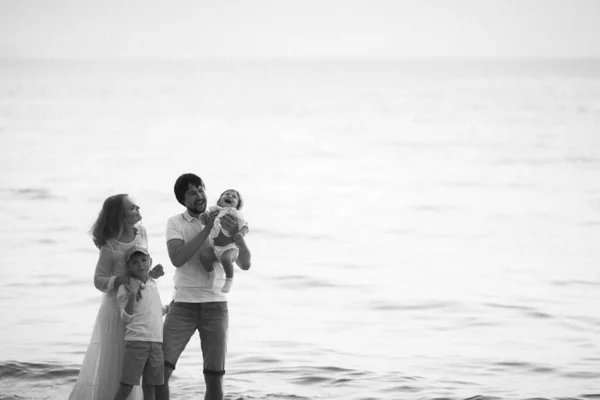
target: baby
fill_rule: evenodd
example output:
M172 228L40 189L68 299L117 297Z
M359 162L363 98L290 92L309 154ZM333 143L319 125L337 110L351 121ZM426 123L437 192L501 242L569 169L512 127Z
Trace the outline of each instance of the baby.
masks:
M244 219L240 210L243 206L243 200L239 192L233 189L229 189L222 193L217 202L217 205L211 207L204 213L199 216L202 223L206 224L210 212L218 211L218 215L215 218L214 225L208 236L210 246L201 251L199 256L202 263L209 275L208 285L212 287L216 274L214 269L213 262L217 261L222 264L226 275L225 283L221 290L222 292L226 293L230 291L233 282L234 268L234 264L239 254L239 249L236 242L242 239L249 231L247 222ZM239 231L233 236L221 228L220 219L225 214L231 214L237 217Z

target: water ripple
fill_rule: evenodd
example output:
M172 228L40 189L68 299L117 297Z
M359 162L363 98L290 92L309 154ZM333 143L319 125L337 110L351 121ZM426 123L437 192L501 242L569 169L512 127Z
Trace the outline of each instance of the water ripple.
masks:
M60 199L64 199L51 193L50 189L42 188L6 188L4 189L0 189L0 193L4 194L6 197L18 199L37 200Z
M494 366L487 368L494 371L510 371L514 372L515 369L525 370L525 371L537 374L552 374L556 372L556 370L550 367L533 363L526 362L520 361L502 361L491 363Z
M317 288L317 287L324 288L332 288L337 287L340 285L334 284L330 281L317 279L313 277L310 277L298 275L291 275L286 276L282 276L277 279L282 282L282 284L292 289L296 289Z
M259 234L264 235L268 238L275 239L286 239L305 240L312 241L333 240L332 236L324 234L311 234L307 232L289 232L277 231L265 229L256 228L252 231L254 235Z
M50 363L38 363L11 361L0 363L0 379L17 378L20 380L36 381L41 380L49 380L57 378L72 377L77 376L79 370L76 368L63 365L57 365Z
M458 304L451 302L429 301L431 302L424 301L424 302L415 303L411 304L402 303L378 302L370 307L371 309L381 311L397 310L414 311L439 310L446 310L450 308L455 308Z
M528 306L519 305L511 304L489 303L484 303L484 305L490 307L494 308L498 308L511 309L521 311L525 315L531 317L542 319L551 319L555 318L555 316L546 312L541 311L536 308Z

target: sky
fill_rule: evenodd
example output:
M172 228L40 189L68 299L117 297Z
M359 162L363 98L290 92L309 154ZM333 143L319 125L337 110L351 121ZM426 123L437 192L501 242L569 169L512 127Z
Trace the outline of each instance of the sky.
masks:
M0 0L0 58L143 58L328 57L578 57L600 57L600 0L211 0Z

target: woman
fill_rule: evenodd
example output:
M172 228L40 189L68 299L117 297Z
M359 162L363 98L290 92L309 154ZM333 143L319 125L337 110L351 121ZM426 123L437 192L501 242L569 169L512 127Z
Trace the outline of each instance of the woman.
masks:
M113 399L119 385L119 375L124 347L124 324L120 317L116 299L117 290L120 285L130 283L127 275L124 254L132 246L136 245L148 248L145 228L138 224L142 219L139 208L127 194L118 194L106 199L91 232L94 243L100 252L94 275L94 286L104 293L94 326L91 339L75 386L68 400L106 400ZM143 400L142 388L136 385L128 400ZM163 275L162 266L158 265L151 272L151 277L156 278Z

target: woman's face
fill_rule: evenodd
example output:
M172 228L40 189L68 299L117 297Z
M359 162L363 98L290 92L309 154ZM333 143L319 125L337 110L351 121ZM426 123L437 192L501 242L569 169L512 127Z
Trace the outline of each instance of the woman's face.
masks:
M140 207L136 205L134 201L129 197L125 197L123 203L123 223L132 225L140 221L142 217L139 211Z

